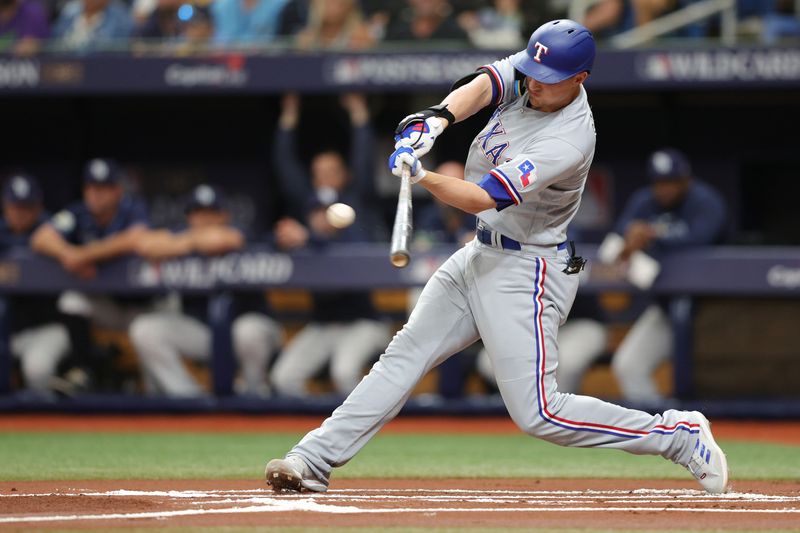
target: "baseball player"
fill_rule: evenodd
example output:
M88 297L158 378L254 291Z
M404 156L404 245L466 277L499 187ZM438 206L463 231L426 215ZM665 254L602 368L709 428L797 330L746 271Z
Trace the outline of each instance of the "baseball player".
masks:
M398 127L398 142L388 164L398 177L404 164L411 168L412 181L423 186L442 201L478 216L476 238L449 258L430 279L408 321L372 369L340 407L317 429L309 433L282 459L273 459L266 466L267 483L277 490L326 491L332 468L348 462L384 424L397 414L420 378L450 355L481 338L489 354L501 395L513 420L526 433L563 446L614 448L637 454L660 455L686 467L709 493L725 492L728 484L727 461L702 413L671 410L655 415L625 408L589 397L560 393L554 376L558 363L557 330L565 320L575 297L583 261L565 241L567 226L577 210L596 144L593 120L583 83L592 69L595 53L594 37L586 28L568 19L547 22L533 33L525 50L481 68L467 79L461 80L441 104L405 118ZM427 152L445 128L492 104L498 109L470 146L464 180L426 171L417 157Z

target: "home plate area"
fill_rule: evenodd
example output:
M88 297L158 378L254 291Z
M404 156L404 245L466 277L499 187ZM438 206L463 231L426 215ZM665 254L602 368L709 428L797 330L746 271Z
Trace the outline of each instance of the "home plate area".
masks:
M201 488L191 488L192 482L150 482L117 482L119 488L111 488L112 482L58 482L61 487L51 492L43 491L44 482L2 490L0 497L0 529L64 527L92 528L128 525L163 527L179 525L302 526L418 526L599 527L698 528L785 528L800 523L800 485L749 481L728 494L709 495L674 481L474 479L470 480L370 480L340 480L325 494L273 493L270 489L253 487L251 483L203 480Z

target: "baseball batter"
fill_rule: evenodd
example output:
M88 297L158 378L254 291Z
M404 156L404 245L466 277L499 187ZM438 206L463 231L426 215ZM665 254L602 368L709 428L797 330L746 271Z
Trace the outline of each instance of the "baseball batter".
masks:
M340 407L317 429L306 435L284 458L270 461L266 468L267 483L275 490L326 491L332 468L347 463L382 426L396 415L424 373L481 337L488 352L501 395L513 420L526 433L560 445L622 449L631 453L660 455L686 467L709 493L719 493L728 489L727 459L712 437L709 423L701 413L669 410L658 416L621 407L592 398L559 392L555 378L558 363L557 330L567 317L578 288L578 274L584 263L565 242L567 225L577 211L595 147L595 130L583 83L592 69L595 53L594 37L586 28L568 19L545 23L533 33L525 50L486 66L463 81L440 104L404 119L398 127L398 144L388 163L393 173L400 177L402 164L410 165L412 178L443 202L478 215L477 238L454 254L427 283L406 325L398 332L378 362ZM488 105L498 105L494 114L469 148L465 180L425 171L417 157L427 152L448 125L466 118Z

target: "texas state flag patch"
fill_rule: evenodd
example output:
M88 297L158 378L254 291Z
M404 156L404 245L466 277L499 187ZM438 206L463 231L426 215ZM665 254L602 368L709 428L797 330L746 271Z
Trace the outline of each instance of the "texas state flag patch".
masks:
M532 175L535 170L535 165L531 161L526 159L517 168L520 173L520 180L523 187L527 187L531 183L532 179Z

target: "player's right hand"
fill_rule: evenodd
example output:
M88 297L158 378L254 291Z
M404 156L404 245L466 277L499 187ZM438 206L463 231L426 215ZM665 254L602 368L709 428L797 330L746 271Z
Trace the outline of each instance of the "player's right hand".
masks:
M444 122L438 117L432 116L425 111L409 115L400 122L395 131L395 148L406 146L413 148L417 156L421 156L429 152L438 136L444 131Z
M403 165L407 165L410 169L410 178L412 183L416 183L423 179L427 173L420 162L413 149L407 146L399 146L391 155L389 159L389 169L392 174L398 177L402 177L402 173Z

